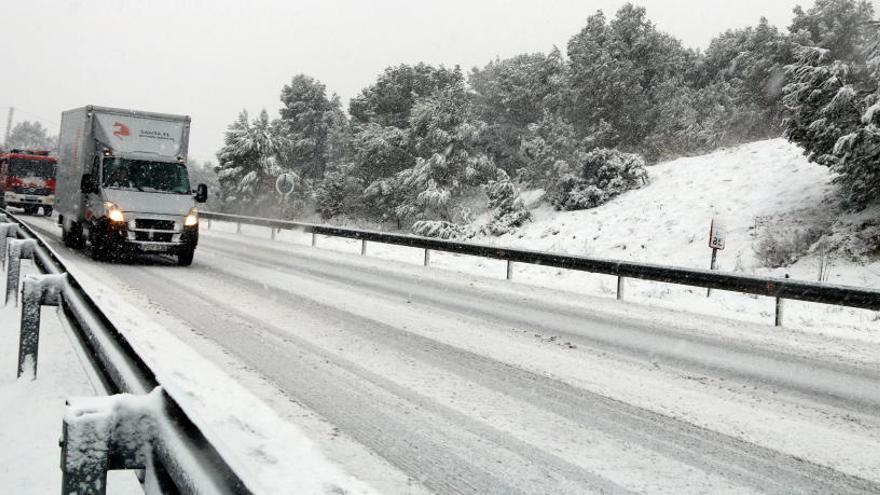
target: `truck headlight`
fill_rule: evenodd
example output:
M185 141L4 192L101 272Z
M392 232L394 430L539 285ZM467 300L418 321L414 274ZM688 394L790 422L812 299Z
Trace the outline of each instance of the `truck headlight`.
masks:
M104 204L106 215L112 222L123 223L124 221L124 216L122 210L115 204L111 202L105 202Z
M192 208L189 213L185 218L184 225L188 227L192 227L198 225L198 211L196 208Z

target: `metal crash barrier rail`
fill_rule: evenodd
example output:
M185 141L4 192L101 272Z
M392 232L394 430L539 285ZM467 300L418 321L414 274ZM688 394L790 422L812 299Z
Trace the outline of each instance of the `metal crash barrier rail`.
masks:
M62 494L106 494L107 470L135 469L146 493L212 494L216 493L249 494L250 490L177 402L165 391L156 376L67 269L55 252L28 226L7 212L0 215L0 247L7 272L7 302L18 291L20 258L30 258L42 274L25 278L21 283L22 324L19 351L18 375L36 379L40 307L46 305L59 306L96 375L105 393L118 395L69 400L63 424L63 435L61 441Z
M782 325L782 299L788 299L874 310L880 310L880 290L803 281L786 278L762 277L654 264L524 250L399 234L345 228L325 225L210 212L200 212L200 218L235 223L240 233L242 224L270 227L275 238L275 229L296 230L312 234L312 246L316 245L316 234L362 240L361 254L366 254L367 241L425 249L424 265L429 265L430 250L476 256L507 261L507 278L512 279L512 263L525 263L609 275L618 277L618 299L622 299L625 278L631 278L697 287L752 294L776 298L776 326Z

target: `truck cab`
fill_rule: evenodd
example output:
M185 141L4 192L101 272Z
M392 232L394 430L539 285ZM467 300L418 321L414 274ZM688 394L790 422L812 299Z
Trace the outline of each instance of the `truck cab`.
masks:
M0 205L22 208L26 214L36 214L41 207L44 215L49 216L53 213L56 181L56 158L51 156L48 150L22 150L14 149L7 153L0 152L0 187L2 191L0 198Z
M181 160L169 160L154 156L133 154L118 156L107 150L93 159L93 167L81 178L81 191L83 195L85 221L82 235L88 240L94 254L120 252L163 253L177 255L181 265L190 265L198 240L198 213L195 203L206 201L208 189L202 184L194 192L190 185L186 164Z

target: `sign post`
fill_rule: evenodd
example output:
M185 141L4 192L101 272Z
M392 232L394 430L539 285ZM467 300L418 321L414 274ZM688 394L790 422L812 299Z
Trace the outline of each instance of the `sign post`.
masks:
M275 184L275 188L278 193L285 199L294 191L295 186L295 182L296 176L292 174L287 173L283 173L277 177Z
M717 218L713 218L710 224L709 240L708 245L712 250L710 265L710 270L715 270L716 266L717 252L724 249L726 238L726 230L725 226L721 220ZM707 297L710 297L711 293L711 288L707 288Z
M289 173L283 173L278 176L275 182L275 190L280 195L279 200L279 205L282 218L285 218L285 208L287 205L289 196L294 192L296 180L298 178L295 174ZM272 237L274 240L274 227L272 230Z

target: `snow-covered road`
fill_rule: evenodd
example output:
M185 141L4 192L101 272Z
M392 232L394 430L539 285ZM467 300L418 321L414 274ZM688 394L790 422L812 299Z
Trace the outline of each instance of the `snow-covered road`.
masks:
M880 493L880 346L874 341L802 333L538 288L407 263L421 254L404 248L383 248L384 259L334 251L204 229L193 267L181 268L158 256L128 264L95 262L60 245L58 228L49 219L24 217L70 262L89 270L202 353L220 364L311 436L342 467L383 492L504 493L666 492L671 493Z

